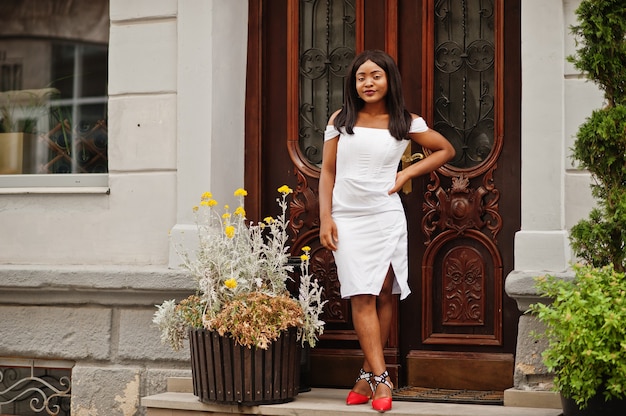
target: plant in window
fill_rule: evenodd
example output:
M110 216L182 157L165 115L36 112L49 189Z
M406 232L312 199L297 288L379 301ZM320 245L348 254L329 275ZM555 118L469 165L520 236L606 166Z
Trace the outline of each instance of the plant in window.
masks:
M34 134L40 121L47 122L45 118L49 115L48 102L51 96L59 92L53 88L38 89L0 92L0 174L12 174L35 173L36 169L37 145L37 138Z
M50 98L54 95L60 92L54 88L43 88L41 89L36 89L0 92L0 133L5 133L18 132L31 134L36 132L38 120L48 114L48 103Z
M309 248L305 247L301 256L301 277L298 297L294 299L288 291L286 283L292 270L288 263L287 203L286 198L293 191L285 185L278 189L281 195L277 200L282 212L277 218L268 217L258 224L248 224L242 201L248 192L240 188L234 193L241 203L233 212L227 205L221 212L216 208L218 203L209 192L203 194L199 206L194 207L198 225L199 249L192 255L186 252L181 253L184 267L189 271L197 287L197 293L180 302L169 300L158 306L153 322L161 329L162 341L167 342L176 350L181 348L190 328L204 328L234 339L237 344L264 349L284 331L293 327L297 328L300 340L314 346L318 337L323 331L324 322L320 318L324 302L321 298L322 289L309 273Z

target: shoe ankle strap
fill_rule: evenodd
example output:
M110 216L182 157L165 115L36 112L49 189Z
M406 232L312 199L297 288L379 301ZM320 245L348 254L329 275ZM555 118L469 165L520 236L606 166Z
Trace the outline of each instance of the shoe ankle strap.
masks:
M356 380L355 383L360 381L363 380L367 381L372 391L374 391L374 387L372 383L371 378L375 375L371 372L366 372L362 367L359 371L359 375Z
M375 383L374 389L375 391L378 386L381 383L387 386L393 392L393 388L391 384L387 379L389 376L389 374L387 370L382 373L382 374L373 376Z

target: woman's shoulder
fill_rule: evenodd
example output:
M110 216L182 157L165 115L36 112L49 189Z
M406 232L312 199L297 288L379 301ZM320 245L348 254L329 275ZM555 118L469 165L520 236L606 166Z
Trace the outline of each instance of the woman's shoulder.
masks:
M428 131L428 127L424 119L420 116L416 114L412 113L411 114L411 123L409 129L409 133L419 133Z
M334 125L334 121L337 115L340 113L341 109L338 109L331 115L327 124L330 125Z
M341 110L337 110L330 117L325 130L324 133L324 141L327 141L332 139L338 137L340 133L338 129L334 126L334 121L337 115Z

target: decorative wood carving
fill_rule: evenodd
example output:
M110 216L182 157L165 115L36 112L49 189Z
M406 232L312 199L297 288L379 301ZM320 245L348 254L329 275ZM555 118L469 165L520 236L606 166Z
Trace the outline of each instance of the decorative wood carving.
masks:
M307 176L296 168L294 172L298 181L289 209L289 226L292 232L292 254L299 254L304 246L311 247L310 271L323 287L323 298L328 301L325 306L323 319L328 323L348 323L349 317L349 305L347 301L341 299L339 282L332 252L322 247L319 242L319 210L317 193L309 187Z
M292 232L292 241L295 242L301 232L319 227L319 209L318 196L316 191L310 187L308 176L303 174L299 169L294 168L294 173L297 178L297 185L294 191L293 197L289 207L289 227Z
M332 322L347 323L349 317L348 306L348 302L341 299L340 291L340 287L333 255L329 250L320 247L316 250L313 250L310 263L311 271L316 278L320 281L323 286L324 299L328 300L324 310L324 320L327 322Z
M425 244L430 244L435 231L455 230L459 236L467 229L481 230L485 226L491 233L491 238L497 243L496 237L502 226L502 219L498 211L499 190L495 188L493 181L495 166L483 176L483 185L476 189L470 188L470 180L463 174L452 178L452 187L446 192L440 185L439 176L434 172L430 175L431 182L428 186L428 190L425 194L423 209L426 213L422 220L423 231L426 235Z
M484 325L485 306L484 279L486 268L483 260L479 252L472 247L462 246L451 249L443 258L442 295L442 325Z
M423 344L466 345L502 345L502 294L503 285L502 260L495 242L477 229L466 229L461 236L454 229L448 229L435 237L425 252L422 269L422 311L423 315L422 340Z

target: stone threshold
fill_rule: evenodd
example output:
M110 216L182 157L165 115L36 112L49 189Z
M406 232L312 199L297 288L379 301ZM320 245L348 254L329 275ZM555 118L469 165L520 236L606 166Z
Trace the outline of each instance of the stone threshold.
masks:
M168 392L142 398L141 404L147 408L146 416L205 416L210 413L217 416L234 415L302 416L312 416L324 413L333 415L338 414L344 414L356 416L367 415L371 416L377 413L372 409L370 405L346 406L344 402L348 389L336 389L314 388L308 392L301 393L292 401L287 403L270 405L248 406L208 404L199 401L197 397L187 391L188 383L187 379L168 380ZM516 406L475 405L394 401L392 411L386 412L393 415L406 416L414 415L421 416L559 416L563 414L560 408L521 407L532 403L531 394L522 396L517 396L515 400L522 401ZM550 403L550 396L540 395L544 398L539 403Z

